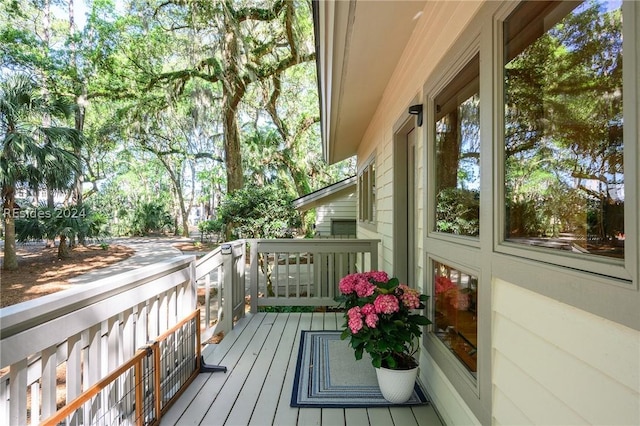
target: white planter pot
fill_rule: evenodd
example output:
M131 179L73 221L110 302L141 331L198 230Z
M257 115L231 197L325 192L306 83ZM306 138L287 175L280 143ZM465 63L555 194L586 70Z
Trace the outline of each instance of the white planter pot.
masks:
M411 396L413 392L418 372L418 367L408 370L394 370L380 367L382 368L376 368L376 373L379 387L385 399L392 403L398 404L406 402Z

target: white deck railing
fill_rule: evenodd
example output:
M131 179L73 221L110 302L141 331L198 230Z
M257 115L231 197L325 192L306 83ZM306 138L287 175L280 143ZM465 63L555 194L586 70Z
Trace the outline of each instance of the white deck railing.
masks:
M251 311L255 313L260 306L329 306L335 304L334 299L337 295L339 279L347 274L362 270L377 269L379 240L333 239L310 239L298 240L292 245L289 240L250 240L250 285Z
M137 349L143 347L200 307L203 342L218 331L229 331L233 326L234 320L244 315L249 296L251 310L255 312L262 306L324 306L334 304L339 278L355 270L377 269L379 240L340 239L336 240L241 240L224 244L198 261L192 256L183 256L9 307L0 309L0 368L5 374L0 377L0 424L20 425L37 424L55 413L59 402L60 378L64 381L62 404L71 401L133 357Z

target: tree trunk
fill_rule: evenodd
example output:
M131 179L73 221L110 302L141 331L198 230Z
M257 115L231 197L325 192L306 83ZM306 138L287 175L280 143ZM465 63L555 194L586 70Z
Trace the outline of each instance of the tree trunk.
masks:
M458 117L456 113L451 113L447 115L448 123L448 128L452 130L448 132L443 136L444 139L440 147L441 151L438 159L439 165L437 169L436 193L440 193L443 189L453 188L454 190L457 186L460 146L460 142L458 126L459 126Z
M65 235L61 235L59 236L58 257L60 259L65 259L70 257L70 249L68 244L67 243L67 239Z
M81 91L76 100L77 108L75 112L75 128L79 133L83 132L85 117L85 106L87 95L87 89L77 64L77 46L75 40L74 4L74 0L69 0L69 33L71 42L70 46L71 52L72 67L75 69L77 78L76 87L76 93ZM82 166L76 173L74 181L74 202L77 209L81 211L83 207L83 175ZM86 245L85 235L83 231L77 233L78 241L82 246ZM80 161L81 157L81 151L80 147L75 147L74 152ZM75 246L75 237L72 237L72 242Z
M48 184L46 189L47 199L47 207L53 211L55 207L54 196L53 190L49 188ZM55 241L52 239L47 239L45 242L45 247L47 248L51 248L55 247Z
M311 186L309 182L309 176L307 172L300 167L296 161L292 156L290 149L284 149L281 154L282 154L283 160L288 169L294 183L296 191L299 197L309 194L311 191Z
M16 249L15 218L14 212L15 202L15 191L13 187L5 188L5 204L3 210L5 236L4 243L4 257L3 270L17 270L18 268Z
M44 17L43 21L44 31L44 39L46 50L46 55L49 55L51 24L51 4L50 0L46 0L44 6ZM48 181L46 186L47 200L47 207L53 210L55 206L54 203L54 195L49 183ZM43 117L43 127L51 127L51 119L50 115L47 111ZM43 85L44 98L49 102L49 89L46 83ZM55 246L55 241L48 239L45 242L45 247L50 248ZM43 80L44 82L48 81L47 71L43 70Z
M241 56L238 46L237 23L228 8L224 8L225 38L224 37L223 59L226 65L223 77L222 88L223 95L222 100L223 107L224 145L227 174L227 193L231 194L237 190L242 189L244 183L240 147L240 140L236 116L238 106L246 90L246 86L241 76L240 69Z
M240 151L240 141L236 118L235 110L226 107L224 115L224 139L225 156L227 176L227 193L231 194L237 190L242 189L244 183L243 178L241 152Z
M189 225L187 216L183 214L183 221L182 219L183 225L182 236L188 238L190 235Z
M169 162L165 160L165 158L157 154L156 154L169 174L175 195L178 199L178 208L181 216L182 228L182 236L189 237L188 220L188 211L185 206L184 197L182 187L181 178L177 176L170 166ZM178 221L176 215L174 235L179 235L178 228ZM180 171L183 167L176 167Z
M289 127L278 115L277 104L281 94L281 77L279 73L272 77L273 88L266 107L283 140L285 148L281 151L282 161L288 169L294 183L296 191L299 197L309 194L311 191L308 172L299 166L300 162L296 161L297 158L305 157L303 153L301 156L298 140L295 136L290 134ZM301 128L308 128L320 119L305 119L301 124Z

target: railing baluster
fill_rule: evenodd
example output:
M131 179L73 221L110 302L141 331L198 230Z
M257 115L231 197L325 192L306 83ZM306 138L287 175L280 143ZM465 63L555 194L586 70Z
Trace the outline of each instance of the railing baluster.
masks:
M135 336L135 347L137 348L141 347L146 343L148 334L149 325L148 321L149 317L147 301L138 304L137 307L136 317Z
M290 258L291 253L287 252L285 253L286 259L286 290L287 298L298 297L296 294L294 297L294 293L291 288L292 287L291 282L291 274L290 265L291 267Z
M121 360L120 364L125 360L130 358L133 356L134 350L133 341L134 343L134 316L133 309L127 309L122 315L122 338Z
M41 382L37 381L29 386L30 400L29 406L30 410L30 415L29 424L32 425L38 424L40 419L40 383Z
M208 328L212 325L211 298L211 282L210 273L205 275L204 284L204 314L205 316L204 321Z
M80 334L70 336L67 340L67 350L66 373L66 401L70 401L76 398L81 392L81 374L80 374L82 367L81 359L82 351L82 340Z
M147 324L147 330L145 330L145 343L149 336L157 336L159 333L159 309L160 303L159 299L161 295L152 298L147 306L148 311L147 314L148 321Z
M160 333L160 331L166 329L172 325L170 322L168 309L169 301L168 292L166 291L161 293L159 297L158 308L158 332L152 336L154 336Z
M296 294L300 294L301 289L300 288L300 263L302 260L302 256L300 256L300 253L296 253ZM307 292L308 290L308 285L307 287Z
M101 335L100 337L101 323L88 329L88 354L87 361L83 365L87 374L88 381L86 381L87 387L92 385L98 381L102 370L100 360L101 360L100 345ZM83 387L83 391L87 388Z
M0 378L0 424L10 424L10 420L9 391L9 375Z
M244 315L246 299L245 298L246 294L245 283L245 278L244 280L246 266L245 262L246 256L246 245L241 243L238 249L241 252L237 258L234 250L234 318L236 315L240 317Z
M27 372L28 364L26 359L23 359L12 365L10 369L10 385L10 414L9 425L22 425L27 423L27 401L26 397L27 387Z
M165 329L172 326L176 324L179 320L177 309L177 298L179 287L177 288L170 289L167 295L167 308L166 310L168 318L167 326L162 328Z
M119 344L121 340L119 334L120 323L117 317L112 317L106 322L107 328L107 345L106 350L108 354L106 363L107 368L106 372L111 371L121 364L121 360L119 359ZM102 378L105 375L101 375Z
M311 293L311 284L315 281L315 277L316 271L315 262L317 259L315 253L311 252L307 252L308 257L307 266L307 279L306 284L307 292L307 296L310 297Z
M41 409L42 417L45 418L56 412L56 386L57 346L51 346L42 351L42 370L41 374L42 404ZM32 414L34 410L34 402L32 398Z

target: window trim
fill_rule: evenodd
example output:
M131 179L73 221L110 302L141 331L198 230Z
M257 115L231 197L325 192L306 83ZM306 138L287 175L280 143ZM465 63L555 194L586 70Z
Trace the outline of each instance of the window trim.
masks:
M477 55L481 57L480 44L480 38L478 34L474 34L473 41L453 62L443 67L443 71L437 77L434 84L424 87L426 109L425 114L426 132L428 141L427 146L428 157L426 163L428 180L425 186L427 191L426 198L425 215L427 223L425 224L426 236L440 241L461 244L479 249L481 236L458 235L436 231L436 218L435 205L436 191L435 184L436 180L435 153L435 122L437 114L435 110L436 99L445 89ZM482 193L482 154L481 152L480 169L480 188ZM480 83L479 93L481 106L483 102L481 92L482 81L479 75ZM482 129L481 127L480 147L482 151ZM481 193L480 208L482 213L482 195ZM482 127L482 106L480 123Z
M478 295L483 284L481 282L481 270L463 265L459 263L444 259L438 256L431 254L427 256L427 264L429 291L431 295L429 299L428 314L433 323L429 327L429 332L423 335L424 339L429 341L428 347L431 354L439 365L448 364L455 373L459 380L463 381L465 385L471 388L476 396L480 396L480 357L486 356L480 349L481 339L479 320L477 320L476 329L478 337L478 342L477 353L478 359L476 371L476 375L469 371L465 364L457 358L441 339L437 337L434 331L435 325L434 317L435 313L435 284L433 271L434 267L434 263L441 263L460 272L471 276L475 276L478 280ZM480 306L478 303L477 308L478 319L480 317Z
M465 55L456 68L456 72L448 79L446 83L438 85L438 90L434 91L432 96L429 100L433 119L429 121L434 142L432 148L433 163L431 168L432 196L433 222L429 229L433 233L438 235L451 236L461 239L461 241L467 240L472 245L480 240L480 209L478 212L478 235L461 235L448 232L436 231L437 223L436 217L437 195L435 187L438 182L437 174L438 170L438 165L436 161L437 156L436 152L437 148L436 138L437 134L435 127L439 120L444 117L444 114L438 110L437 100L442 97L446 98L451 96L452 100L446 102L447 106L455 105L456 111L460 105L458 99L470 97L475 91L476 85L479 100L480 98L480 53L478 48L469 58ZM481 168L481 153L478 162L479 180L482 175ZM469 65L477 65L478 75L472 75L473 70ZM478 145L480 150L481 131L480 130ZM453 88L449 86L453 84ZM478 196L480 191L478 188Z
M376 179L376 169L375 160L376 156L374 152L363 164L358 173L358 224L368 227L374 227L377 220L377 215Z
M490 120L492 97L484 94L490 94L490 88L483 79L483 70L487 69L486 55L490 47L487 38L492 28L483 28L491 19L493 7L482 9L475 19L478 25L471 23L441 62L423 86L425 105L425 132L423 159L426 169L423 185L426 191L423 202L424 215L423 224L424 228L423 279L429 296L428 316L433 322L434 308L434 282L432 269L434 261L446 264L478 278L478 321L477 325L478 339L477 373L475 377L433 332L433 325L429 326L428 332L423 335L423 345L473 413L484 423L489 422L492 402L491 385L491 267L481 268L490 259L488 255L493 239L490 226L477 237L436 232L435 185L435 99L460 73L463 68L478 55L480 60L479 90L480 96L480 159L480 226L489 225L487 211L493 204L489 196L491 181L485 178L490 174L491 156L482 154L487 148L492 132L484 127Z

